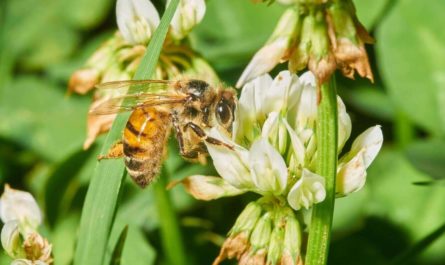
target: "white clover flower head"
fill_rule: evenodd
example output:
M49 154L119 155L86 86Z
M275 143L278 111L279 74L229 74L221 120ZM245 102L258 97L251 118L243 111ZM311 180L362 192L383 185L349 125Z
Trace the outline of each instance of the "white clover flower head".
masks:
M34 198L30 193L10 188L9 185L5 185L5 189L0 199L0 217L4 224L5 223L15 220L19 222L20 226L27 227L32 229L36 229L40 225L42 221L42 215L38 205Z
M117 22L119 30L126 41L132 44L147 44L156 28L159 25L160 21L159 15L156 9L150 0L117 0L116 11Z
M231 139L217 127L210 128L208 135L235 147L231 149L217 144L205 143L220 178L211 176L192 176L182 181L190 193L197 198L210 200L226 196L232 196L251 191L266 196L274 196L281 201L287 201L287 204L295 210L306 210L326 199L325 178L315 173L317 162L317 141L316 137L317 115L317 89L314 75L308 72L299 77L287 71L282 71L273 79L268 75L259 76L246 84L242 91L236 113ZM340 159L337 180L337 196L344 196L363 187L366 179L366 170L381 148L383 139L380 126L373 126L355 140L350 151ZM340 153L351 132L351 121L342 100L338 96L338 148Z
M207 134L227 144L233 148L205 142L219 177L197 175L181 180L187 191L198 199L211 200L226 196L233 196L251 191L263 196L255 202L251 202L238 218L214 263L219 264L226 258L236 258L240 264L298 264L302 263L301 246L302 222L308 227L310 223L310 214L314 205L323 201L326 196L325 177L315 173L318 162L317 145L318 93L314 75L308 72L299 77L287 71L282 71L273 79L268 75L262 75L246 83L242 91L238 104L231 139L218 127L212 127ZM340 159L338 164L336 196L344 196L362 188L366 180L366 169L375 158L381 147L383 138L380 126L374 126L365 131L353 142L351 150ZM338 121L338 154L351 134L351 121L341 97L337 97ZM301 214L297 216L294 212L298 210Z
M171 22L171 32L172 36L176 39L181 39L185 37L192 29L196 25L201 22L205 14L206 9L206 5L204 0L181 0L178 7ZM168 0L167 4L171 1Z

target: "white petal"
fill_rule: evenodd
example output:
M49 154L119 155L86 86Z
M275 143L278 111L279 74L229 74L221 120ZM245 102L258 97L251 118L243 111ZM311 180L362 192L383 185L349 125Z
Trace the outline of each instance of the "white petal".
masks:
M14 220L13 221L9 221L5 223L1 231L1 242L4 249L8 254L10 257L14 258L18 258L18 254L20 253L21 249L21 240L19 230L19 225L18 221Z
M383 134L381 130L381 126L377 125L369 128L357 137L354 141L352 145L350 153L356 155L362 150L364 150L363 156L364 162L366 169L370 165L377 155L381 148L383 141Z
M278 132L279 114L278 112L270 112L266 120L263 125L261 135L262 137L267 139L268 138L272 135L270 134L275 134Z
M234 147L234 150L229 149L228 147L206 143L207 148L210 155L212 157L215 168L221 177L225 179L231 185L239 189L248 189L254 186L251 180L249 167L248 164L248 160L249 152L244 148L236 144L223 133L219 131L217 127L215 127L210 130L209 135L210 136L222 141Z
M291 127L287 121L288 120L284 120L284 122L291 140L292 145L292 149L294 157L295 158L297 163L296 166L303 165L304 165L305 157L305 148L303 143L300 139L296 133Z
M309 209L313 204L318 203L324 200L326 195L325 184L325 179L321 176L311 172L307 169L303 169L302 177L296 182L289 192L287 199L289 204L294 210L298 210L302 208Z
M315 87L316 85L316 79L314 74L311 71L307 71L300 76L300 81L303 85L307 85Z
M344 145L350 136L351 130L352 129L351 120L349 115L346 111L346 108L343 102L340 97L337 97L338 120L338 153L340 153Z
M313 76L311 72L307 72L301 76L299 80L303 86L301 94L300 101L297 107L296 114L295 128L298 132L303 130L307 128L313 129L317 118L317 89L314 82L312 80Z
M364 185L366 181L366 170L378 154L383 142L383 135L380 126L375 126L368 129L356 138L352 145L350 152L343 156L340 161L337 171L337 179L336 190L337 196L344 196L352 192L355 192L361 189Z
M199 175L196 175L185 178L181 182L189 193L197 199L202 200L212 200L217 199L221 197L233 196L241 194L245 192L245 190L241 190L236 188L232 186L221 177L205 176Z
M171 24L172 30L172 35L177 39L181 39L185 37L192 29L196 24L200 23L203 18L205 14L206 9L206 5L204 0L181 0L172 20ZM171 1L169 0L167 4Z
M149 39L156 28L159 24L160 20L158 12L150 0L117 0L116 7L116 14L118 27L125 40L133 44L145 43Z
M288 174L285 162L278 151L267 141L267 139L262 138L253 143L249 153L249 161L252 174L252 179L259 191L267 193L280 194L284 191L287 183L287 178Z
M298 102L300 89L299 88L298 76L287 71L282 71L276 76L271 85L265 92L263 95L261 107L263 113L269 113L273 111L281 111L285 108L289 107L288 104L289 103L293 106ZM289 101L290 97L294 100Z
M271 70L279 63L281 59L285 54L288 48L289 42L288 38L284 37L283 38L279 38L261 48L254 56L243 72L236 84L238 88L242 86L247 82L258 76L265 74Z
M233 136L238 142L242 142L245 138L251 142L256 138L260 131L260 124L266 119L266 115L262 111L263 98L265 98L264 93L270 88L273 81L270 75L266 74L256 78L244 86L236 109L236 115L233 130Z
M40 210L34 198L30 193L10 188L9 185L5 185L5 189L0 199L0 216L3 222L5 223L9 221L16 220L23 226L30 226L33 228L37 228L37 226L41 224L42 218Z
M353 192L360 190L364 185L366 181L366 167L364 159L364 151L357 154L353 159L348 162L344 164L340 164L337 171L336 184L336 196L341 197Z

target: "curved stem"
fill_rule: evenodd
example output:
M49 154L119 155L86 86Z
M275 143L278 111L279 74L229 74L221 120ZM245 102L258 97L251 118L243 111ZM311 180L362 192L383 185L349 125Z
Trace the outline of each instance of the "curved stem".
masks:
M335 193L335 184L337 161L337 135L338 131L336 90L335 79L332 75L329 81L321 85L320 90L320 102L318 107L317 130L317 146L318 158L317 173L325 177L326 185L326 198L322 203L316 204L313 209L309 235L307 252L305 265L323 265L327 263L334 207Z

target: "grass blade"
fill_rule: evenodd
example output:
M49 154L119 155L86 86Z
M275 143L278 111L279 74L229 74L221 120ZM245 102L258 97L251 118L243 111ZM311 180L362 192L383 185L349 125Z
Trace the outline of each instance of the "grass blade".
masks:
M442 224L442 225L424 238L408 249L396 257L390 264L392 265L396 265L409 264L413 262L417 256L427 248L444 234L445 234L445 224Z
M118 199L124 176L124 165L122 160L104 160L97 164L87 193L82 214L79 233L79 238L74 261L74 265L95 265L102 264L107 247L109 236L116 212ZM146 52L136 73L134 79L148 79L153 75L169 26L171 20L180 0L172 0L166 10L157 29L154 34L147 48ZM107 136L101 153L104 154L117 140L121 138L122 131L130 114L128 113L121 113L116 118L110 131Z
M112 257L110 263L110 265L120 265L121 263L121 261L123 250L127 236L128 230L128 226L125 226L120 235L115 247L113 251Z

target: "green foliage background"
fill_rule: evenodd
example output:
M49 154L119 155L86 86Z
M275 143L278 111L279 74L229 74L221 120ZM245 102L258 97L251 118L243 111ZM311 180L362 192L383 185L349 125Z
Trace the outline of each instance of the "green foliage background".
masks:
M382 124L385 135L384 148L368 171L368 183L362 191L336 201L333 242L331 247L330 264L394 264L401 257L409 257L402 264L445 264L445 237L440 237L429 244L420 243L426 249L419 254L411 248L445 223L445 32L443 28L444 0L355 0L358 16L376 39L376 45L368 47L376 80L375 85L360 79L353 81L338 76L340 94L345 100L353 122L353 137L371 125ZM103 138L88 151L81 150L85 134L85 118L91 97L66 96L67 81L71 73L82 65L91 54L116 28L113 0L19 0L2 0L0 7L0 184L9 183L12 187L32 191L44 211L45 223L42 231L53 244L55 265L67 265L72 263L83 201ZM255 51L259 49L271 33L284 8L278 5L253 4L247 0L209 0L205 20L191 33L190 42L212 65L226 84L233 85ZM187 253L191 264L210 264L218 252L218 247L240 211L253 195L223 199L209 203L197 202L178 187L170 192L179 217ZM155 194L151 188L142 191L127 179L124 187L111 237L116 242L124 226L129 225L120 261L122 265L166 264L161 246ZM213 173L212 166L190 165L177 156L176 145L172 142L167 168L175 180L194 173ZM9 264L9 259L1 252L0 264ZM153 1L163 11L164 1ZM108 261L112 256L114 246L109 247Z

